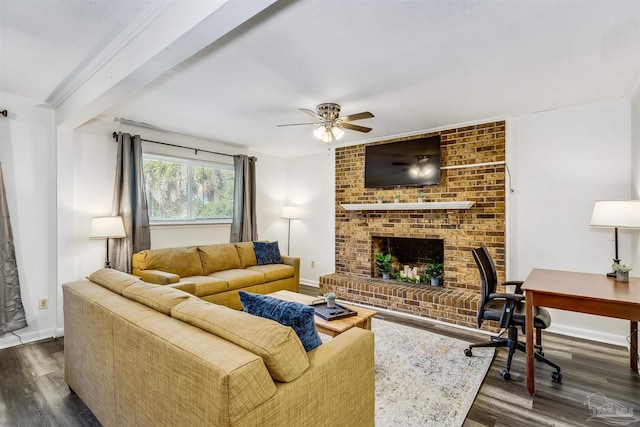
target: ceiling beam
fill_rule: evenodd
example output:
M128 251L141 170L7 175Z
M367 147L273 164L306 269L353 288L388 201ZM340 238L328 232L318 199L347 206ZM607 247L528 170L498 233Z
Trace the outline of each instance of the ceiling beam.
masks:
M64 128L76 128L102 113L145 86L171 69L255 16L278 0L220 0L216 1L182 2L177 0L159 12L151 22L136 23L146 27L138 31L127 30L132 39L127 43L120 42L121 49L108 60L89 78L62 102L56 110L56 126Z

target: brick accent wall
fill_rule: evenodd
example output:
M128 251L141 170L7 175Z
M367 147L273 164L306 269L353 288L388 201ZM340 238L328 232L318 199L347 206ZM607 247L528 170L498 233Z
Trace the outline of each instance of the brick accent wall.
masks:
M444 239L444 258L445 268L443 288L430 289L429 285L413 285L408 288L403 284L379 281L385 285L400 286L399 292L421 295L426 304L433 304L433 298L427 294L446 290L447 295L457 295L438 308L439 312L454 311L456 307L464 310L464 319L458 316L430 315L425 311L422 315L475 327L475 307L471 301L479 294L480 284L477 268L471 255L471 249L483 245L487 246L495 262L499 279L503 282L505 274L505 163L470 167L455 167L505 161L505 122L498 121L373 143L380 144L437 135L441 137L441 176L441 183L435 186L407 187L396 189L364 189L364 165L365 145L338 148L335 155L336 177L335 187L336 205L335 209L336 229L335 238L336 276L332 275L331 288L336 291L336 277L371 279L376 273L373 269L371 236L387 236ZM425 194L425 201L474 201L476 205L466 210L420 210L398 211L382 210L364 211L346 211L339 205L343 203L352 204L376 203L375 195L382 195L386 204L392 202L394 194L401 193L401 202L416 202L418 189ZM321 288L329 286L329 281L321 279ZM348 298L353 301L359 301L355 294ZM391 304L388 308L397 309L398 304ZM390 290L383 293L393 295L394 291Z

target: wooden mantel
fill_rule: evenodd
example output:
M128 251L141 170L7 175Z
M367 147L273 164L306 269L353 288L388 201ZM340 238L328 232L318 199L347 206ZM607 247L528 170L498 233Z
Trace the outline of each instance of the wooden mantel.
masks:
M344 209L350 211L357 210L361 211L374 210L435 210L458 209L469 209L476 203L473 201L453 201L451 202L439 202L393 203L379 203L357 204L340 204Z

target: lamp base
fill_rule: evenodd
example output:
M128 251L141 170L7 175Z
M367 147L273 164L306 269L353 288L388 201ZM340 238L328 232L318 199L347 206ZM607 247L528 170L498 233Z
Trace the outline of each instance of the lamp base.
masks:
M110 262L108 261L106 261L105 264L104 268L106 268L111 269L112 267ZM615 277L615 272L614 275Z
M615 278L616 276L616 272L610 272L606 274L608 276L606 277L611 277Z

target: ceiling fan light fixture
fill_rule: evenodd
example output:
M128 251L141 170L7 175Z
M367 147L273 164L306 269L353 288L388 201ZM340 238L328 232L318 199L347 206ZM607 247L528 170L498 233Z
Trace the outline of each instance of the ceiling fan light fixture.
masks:
M276 126L280 127L302 125L313 125L317 127L313 130L313 135L319 140L323 142L330 142L340 140L344 135L344 129L366 133L370 132L372 128L356 125L351 123L352 121L366 119L374 117L373 113L367 112L363 112L346 116L341 118L340 115L340 105L333 103L324 103L316 106L316 112L303 108L299 108L299 110L311 117L314 121L311 123L302 123L280 124Z
M335 126L331 128L331 132L336 141L340 139L344 136L344 131L338 127Z
M324 141L324 139L327 133L327 131L324 125L321 125L313 131L314 136L318 139Z

